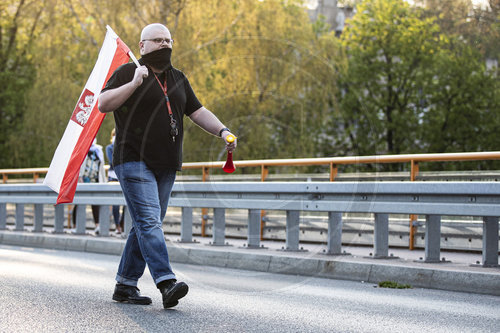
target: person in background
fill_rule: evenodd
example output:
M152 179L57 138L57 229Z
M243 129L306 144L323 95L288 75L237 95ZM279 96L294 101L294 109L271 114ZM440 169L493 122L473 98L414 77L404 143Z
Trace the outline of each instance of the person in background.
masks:
M93 142L81 166L79 174L79 183L101 183L105 182L104 157L102 146L97 144L95 137ZM99 234L99 205L91 205L93 217L95 224L95 234ZM73 211L73 225L76 225L76 205Z
M108 176L108 182L119 182L113 166L113 153L115 138L115 128L111 132L110 144L106 146L105 150L109 165ZM112 208L112 213L114 221L117 235L123 233L124 221L124 206L122 209L122 213L120 216L120 206L115 204Z

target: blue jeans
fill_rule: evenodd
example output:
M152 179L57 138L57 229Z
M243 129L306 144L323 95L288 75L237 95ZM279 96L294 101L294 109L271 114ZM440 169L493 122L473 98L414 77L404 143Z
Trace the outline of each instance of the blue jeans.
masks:
M116 278L117 283L133 286L137 286L137 282L144 272L146 263L156 284L162 281L176 278L170 265L168 253L162 227L162 222L166 212L170 195L175 180L176 170L152 170L143 162L128 162L115 166L115 171L117 175L127 203L132 219L132 226L121 259Z

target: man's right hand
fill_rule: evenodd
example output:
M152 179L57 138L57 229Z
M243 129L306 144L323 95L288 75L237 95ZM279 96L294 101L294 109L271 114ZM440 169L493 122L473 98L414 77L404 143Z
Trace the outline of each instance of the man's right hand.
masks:
M140 86L143 82L144 78L148 77L148 69L146 66L142 65L142 66L136 68L133 79L132 81L134 86L136 87Z
M148 76L148 68L145 66L141 66L135 69L135 70L133 79L128 83L116 88L108 90L100 94L98 101L99 105L98 106L100 112L104 113L111 112L115 110L123 104L134 92L143 82L144 78Z

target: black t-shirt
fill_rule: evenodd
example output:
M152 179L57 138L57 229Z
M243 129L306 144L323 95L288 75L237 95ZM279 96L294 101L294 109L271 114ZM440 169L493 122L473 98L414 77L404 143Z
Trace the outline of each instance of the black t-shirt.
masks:
M116 131L115 145L113 155L113 165L134 161L143 161L152 169L172 169L181 170L182 163L183 115L190 115L202 106L194 93L186 76L179 70L172 68L157 76L163 85L166 74L167 80L167 93L170 101L172 112L176 121L179 133L173 142L170 132L170 119L163 91L150 68L148 76L123 105L117 108L114 112ZM111 76L102 92L119 87L131 81L135 73L136 65L132 63L128 63L119 67ZM138 61L143 65L142 59Z

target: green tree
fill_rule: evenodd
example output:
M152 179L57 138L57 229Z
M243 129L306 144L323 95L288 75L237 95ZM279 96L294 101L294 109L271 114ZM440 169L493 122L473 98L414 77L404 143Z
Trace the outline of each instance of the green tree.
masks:
M240 144L236 158L276 158L312 156L321 155L316 138L325 122L335 87L335 71L329 59L337 50L334 36L325 30L317 29L309 21L300 1L205 1L186 9L178 31L181 41L192 44L182 56L174 49L175 61L190 75L190 79L202 103L215 112L239 136ZM207 141L206 135L193 126L189 126L185 144L185 161L220 160L225 152L216 138Z
M496 133L499 124L498 115L500 105L497 97L499 93L498 68L487 69L485 65L487 61L499 61L500 47L500 0L484 1L482 6L474 6L471 0L426 0L423 15L437 17L436 21L443 35L447 36L434 62L436 75L427 87L427 94L429 98L429 106L424 117L426 149L431 152L498 150L499 142ZM482 163L482 167L493 163Z
M342 72L340 83L341 87L339 98L341 112L334 115L331 120L332 135L343 154L365 155L457 151L475 151L495 146L483 138L490 138L498 109L498 99L494 97L494 91L498 88L492 73L486 72L483 56L462 38L442 33L434 17L428 15L419 7L412 7L402 0L366 0L358 8L358 14L350 21L342 39L348 64ZM486 132L484 137L478 135L479 131Z
M500 48L500 0L488 0L483 2L484 6L474 6L472 0L427 0L423 3L425 10L424 15L434 17L436 17L436 22L440 27L442 32L450 36L454 36L463 40L469 45L479 51L484 57L499 60Z
M500 89L497 77L484 71L484 58L496 59L498 55L499 0L491 0L489 10L471 9L467 1L426 1L433 7L412 7L402 0L356 0L357 11L340 40L336 39L322 20L310 23L301 0L262 1L246 0L113 0L105 1L47 0L5 0L0 5L0 167L47 166L65 129L71 113L96 60L105 32L106 23L111 25L138 57L138 39L141 27L152 22L161 22L169 27L175 40L173 59L175 65L186 73L202 103L217 114L239 136L240 145L235 158L248 159L301 157L496 149ZM224 150L219 139L210 137L186 120L185 161L216 160L223 158ZM114 124L112 116L108 114L98 135L98 142L105 145Z
M23 119L26 102L26 95L33 84L36 73L33 64L32 43L37 38L39 19L43 9L36 6L34 2L21 0L19 1L3 1L0 5L0 167L8 166L11 153L7 144L10 135L18 129Z
M186 1L152 1L112 0L104 2L83 2L71 0L46 0L44 1L31 1L28 6L27 1L16 1L23 10L24 16L19 15L17 20L19 24L25 26L29 24L36 12L38 23L29 44L27 40L30 35L27 29L17 32L24 44L18 46L19 51L28 55L31 49L36 56L30 58L30 63L36 70L29 73L29 85L23 90L17 88L12 90L24 97L16 100L24 102L13 108L23 117L18 120L17 127L9 126L12 130L8 133L2 130L2 135L6 133L7 142L0 145L10 152L4 155L3 167L13 167L48 166L66 127L77 100L93 68L106 32L106 24L111 25L138 57L138 40L143 22L175 22ZM109 135L114 123L112 115L108 114L98 134L98 142L105 145L109 142ZM14 8L13 2L5 8Z
M494 94L498 89L498 82L491 73L487 72L483 56L475 49L454 38L448 41L434 58L433 68L435 68L436 75L424 87L426 99L422 120L423 134L422 141L424 150L430 152L457 152L497 150L500 142L496 135L499 123L498 118L500 106Z
M372 154L395 154L418 151L415 141L419 136L419 119L421 112L422 87L432 75L430 68L437 48L438 26L430 19L421 19L418 10L410 7L404 0L375 0L363 2L358 8L358 13L349 23L348 27L342 36L342 42L345 49L348 64L342 74L340 103L342 111L338 117L333 119L337 135L337 140L344 149L343 154L367 155Z

